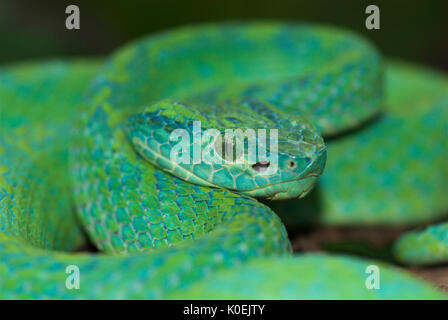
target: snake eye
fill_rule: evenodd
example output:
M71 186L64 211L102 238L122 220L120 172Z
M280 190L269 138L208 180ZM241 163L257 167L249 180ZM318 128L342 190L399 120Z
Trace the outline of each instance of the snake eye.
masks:
M243 154L244 148L237 148L237 144L234 142L234 138L226 138L225 135L221 135L221 136L214 140L214 148L216 152L222 159L226 161L230 161L234 162L238 159L240 159Z
M291 160L289 162L289 168L293 168L295 165L296 164L295 161Z

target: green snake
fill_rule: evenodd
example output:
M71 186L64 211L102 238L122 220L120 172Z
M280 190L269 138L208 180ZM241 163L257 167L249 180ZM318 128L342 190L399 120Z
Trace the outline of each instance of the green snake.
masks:
M233 23L185 27L149 36L122 48L103 61L82 60L37 62L2 67L0 74L1 137L0 146L0 298L82 299L275 298L293 299L300 298L443 298L447 295L395 266L351 256L319 253L293 254L283 221L300 225L311 223L339 225L396 224L414 225L440 219L448 210L448 146L448 77L434 71L397 62L385 62L371 43L350 32L331 27L273 22L269 23ZM201 121L201 130L216 129L221 134L228 128L278 129L278 164L268 173L270 161L249 162L243 153L242 163L226 162L210 164L203 161L187 163L174 162L170 153L178 141L171 139L172 132L178 128L194 136L193 121ZM396 260L403 264L430 264L448 261L448 223L405 234L395 245ZM366 287L366 266L379 266L381 286L375 290ZM79 267L80 289L66 288L67 266ZM199 144L222 157L214 139L204 139ZM75 252L85 244L86 235L100 253ZM193 141L184 150L195 150Z

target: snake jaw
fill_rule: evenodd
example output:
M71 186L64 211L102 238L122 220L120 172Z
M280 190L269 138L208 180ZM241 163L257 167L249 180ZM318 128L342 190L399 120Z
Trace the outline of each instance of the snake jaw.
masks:
M304 197L312 190L315 185L317 181L317 176L311 176L306 178L298 180L292 185L285 183L284 186L284 191L276 193L270 200L277 200L296 199L300 199ZM297 191L297 186L297 185L300 187Z
M239 192L247 195L258 198L264 198L268 200L277 200L298 199L302 198L308 194L313 188L317 180L317 176L309 176L309 177L291 180L274 184L268 186L247 191Z

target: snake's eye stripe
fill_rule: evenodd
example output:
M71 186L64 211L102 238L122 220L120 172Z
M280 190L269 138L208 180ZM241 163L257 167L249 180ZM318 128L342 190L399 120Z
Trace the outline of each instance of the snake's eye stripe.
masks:
M262 172L266 171L269 167L270 166L270 162L268 161L260 161L262 162L258 162L253 165L252 164L252 168L258 172Z

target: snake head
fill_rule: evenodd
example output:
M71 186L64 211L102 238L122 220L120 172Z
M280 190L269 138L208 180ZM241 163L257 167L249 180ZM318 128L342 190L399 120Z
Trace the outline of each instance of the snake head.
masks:
M318 177L323 171L326 160L326 148L322 138L310 123L304 119L284 120L275 127L259 129L243 128L214 128L215 123L206 118L203 114L194 111L195 107L176 102L162 102L146 109L142 112L131 117L126 124L126 132L136 150L143 158L162 170L191 183L206 186L226 189L255 197L273 199L286 199L303 197L312 189Z
M308 194L310 190L314 187L318 177L322 174L326 163L326 148L323 139L311 124L304 119L296 118L293 121L285 120L280 123L279 130L278 148L277 153L276 162L258 162L251 166L250 174L254 177L256 187L240 191L251 196L277 200L301 198ZM267 171L272 167L271 172L262 174Z

